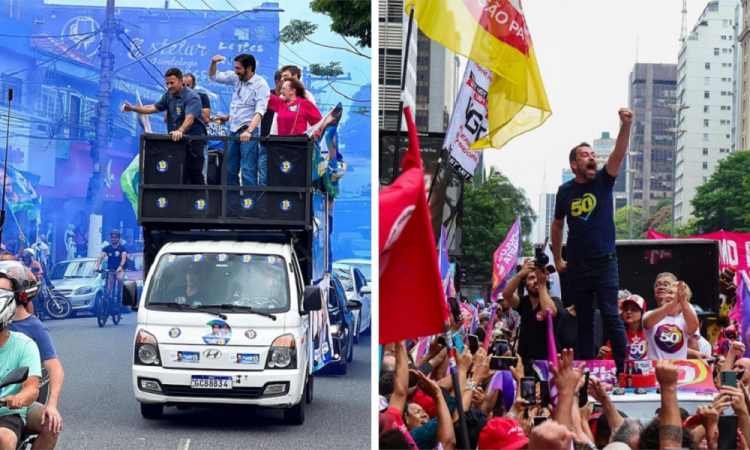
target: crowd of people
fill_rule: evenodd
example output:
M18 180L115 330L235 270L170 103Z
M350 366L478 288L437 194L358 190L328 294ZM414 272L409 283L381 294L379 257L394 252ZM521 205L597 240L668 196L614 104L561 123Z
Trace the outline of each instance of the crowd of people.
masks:
M121 110L145 114L166 112L164 119L169 133L175 141L187 136L227 136L240 138L229 141L226 156L222 152L224 143L201 140L189 140L190 149L186 167L189 184L211 185L220 184L222 166L225 160L229 186L265 186L267 179L267 157L268 149L264 142L255 138L273 135L299 135L323 119L314 98L300 79L302 74L299 67L292 65L283 66L274 74L274 89L270 88L266 80L256 73L256 59L251 54L239 54L234 59L234 70L221 72L217 68L218 63L225 61L225 56L215 55L211 60L208 73L212 82L232 86L232 96L228 114L214 114L208 94L196 91L196 77L189 73L183 74L179 68L171 68L165 72L167 91L154 105L134 106L126 101Z

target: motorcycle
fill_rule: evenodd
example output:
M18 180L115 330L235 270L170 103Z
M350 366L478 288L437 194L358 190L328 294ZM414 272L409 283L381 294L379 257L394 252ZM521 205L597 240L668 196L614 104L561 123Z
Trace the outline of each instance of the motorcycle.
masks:
M0 383L0 393L6 387L11 385L24 383L28 379L29 367L21 367L10 372ZM36 439L37 435L25 435L24 433L18 441L16 447L17 450L26 450L30 449ZM4 399L0 398L0 407L4 407L7 406Z

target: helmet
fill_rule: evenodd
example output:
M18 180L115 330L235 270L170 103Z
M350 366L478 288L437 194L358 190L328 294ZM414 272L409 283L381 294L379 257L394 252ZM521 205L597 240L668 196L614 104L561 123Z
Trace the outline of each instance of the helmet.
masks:
M27 257L34 258L35 254L34 249L30 248L28 248L24 250L22 254L23 257Z
M117 237L121 237L121 233L119 229L114 229L110 232L110 236L112 235L116 235Z
M36 297L40 288L40 284L35 274L28 268L16 261L0 261L0 278L6 278L10 280L12 288L12 292L16 301L25 305L29 301ZM0 288L0 293L4 291Z
M0 290L0 331L7 329L11 322L12 322L17 310L17 305L13 293L9 291Z

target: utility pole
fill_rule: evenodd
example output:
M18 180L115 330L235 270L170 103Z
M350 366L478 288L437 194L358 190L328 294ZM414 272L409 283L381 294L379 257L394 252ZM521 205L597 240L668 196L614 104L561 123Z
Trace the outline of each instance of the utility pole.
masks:
M108 146L109 132L109 118L112 89L112 72L114 68L114 56L111 50L112 42L116 28L114 16L115 0L107 0L105 19L101 28L101 37L100 54L101 60L99 86L99 101L97 105L97 120L95 140L91 149L91 156L93 169L87 192L87 203L90 208L89 213L88 247L87 251L89 258L101 254L103 204L104 200L104 185L101 170L105 166L106 150Z

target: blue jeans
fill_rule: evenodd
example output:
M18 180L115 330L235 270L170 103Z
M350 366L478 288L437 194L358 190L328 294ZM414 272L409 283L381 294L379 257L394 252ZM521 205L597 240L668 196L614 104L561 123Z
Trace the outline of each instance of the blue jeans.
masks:
M623 322L619 317L618 302L619 277L617 260L613 259L603 263L591 266L583 267L573 264L567 266L568 293L575 306L578 326L578 344L581 351L581 355L575 355L575 360L595 360L598 351L595 340L594 297L598 301L605 333L612 344L612 353L617 367L618 373L623 371L626 352L627 339Z
M237 140L231 140L228 145L227 164L228 175L227 180L227 185L232 186L239 186L240 168L242 176L242 186L254 186L258 185L259 159L259 142L255 141L242 142ZM250 136L256 138L260 135L257 127ZM239 137L243 132L231 132L230 136L235 137ZM263 169L265 174L265 161ZM265 175L263 180L265 183Z
M267 186L267 155L268 147L265 145L259 143L258 156L258 171L259 179L258 186Z

